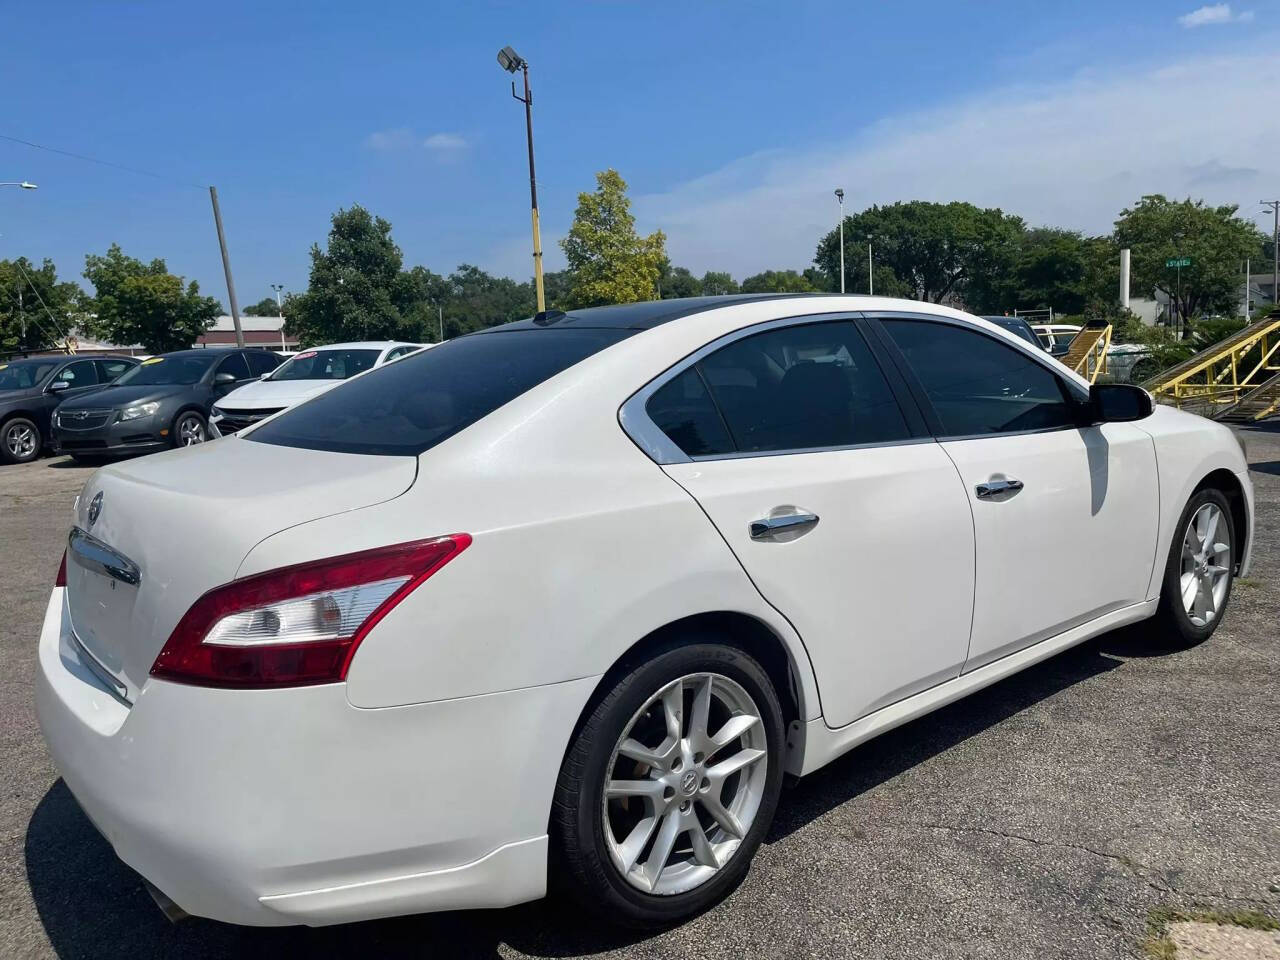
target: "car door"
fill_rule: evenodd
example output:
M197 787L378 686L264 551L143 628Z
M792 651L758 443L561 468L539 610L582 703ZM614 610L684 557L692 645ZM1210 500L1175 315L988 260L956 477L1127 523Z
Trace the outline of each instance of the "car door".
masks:
M952 463L931 438L896 374L887 374L853 320L846 316L775 322L735 333L706 347L653 382L624 407L624 423L652 426L656 455L664 470L695 498L718 529L762 595L794 625L813 660L826 721L836 727L959 674L967 651L973 590L973 532L969 509Z
M1154 443L1148 434L1129 422L1080 426L1085 391L1058 374L1043 357L973 325L928 318L882 316L878 322L899 356L945 452L955 462L971 505L976 539L977 571L972 637L966 671L1120 608L1144 600L1153 566L1159 514Z
M211 381L211 395L206 404L205 415L208 417L212 403L253 379L245 355L240 352L234 352L223 358L216 366ZM234 380L227 382L219 382L219 377L225 374L232 376Z
M93 359L85 359L67 363L51 378L44 391L44 401L39 412L40 420L38 424L45 436L49 436L51 413L63 401L82 396L101 386L97 369Z

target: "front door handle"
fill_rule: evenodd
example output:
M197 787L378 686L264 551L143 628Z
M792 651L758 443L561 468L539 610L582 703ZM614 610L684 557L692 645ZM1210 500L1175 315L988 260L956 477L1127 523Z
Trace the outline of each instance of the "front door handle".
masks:
M1023 482L1014 478L993 479L976 485L976 496L980 499L995 500L999 501L1010 498L1022 490L1024 486Z
M806 529L818 523L820 517L811 513L798 511L791 513L771 516L751 522L749 526L750 536L753 540L766 540L784 532L793 532Z

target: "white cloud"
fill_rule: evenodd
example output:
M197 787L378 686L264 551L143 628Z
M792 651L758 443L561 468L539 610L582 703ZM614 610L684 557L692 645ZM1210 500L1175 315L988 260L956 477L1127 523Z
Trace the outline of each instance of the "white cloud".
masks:
M847 212L900 200L964 200L1022 215L1029 223L1058 225L1093 232L1107 232L1120 211L1146 193L1202 197L1213 203L1239 203L1247 214L1264 188L1280 182L1280 125L1269 122L1264 93L1280 84L1280 58L1261 52L1247 55L1191 57L1174 66L1152 66L1108 74L1093 68L1064 83L1042 87L1014 87L874 123L847 140L752 154L662 192L634 198L639 230L664 229L672 261L697 271L726 268L740 277L769 268L802 268L810 262L819 238L837 222L834 186L845 188ZM1274 45L1271 38L1260 39L1255 48L1264 52Z
M1191 12L1178 17L1178 21L1184 28L1193 28L1208 25L1253 21L1253 11L1243 11L1238 14L1233 14L1230 4L1226 2L1203 6Z
M427 137L423 142L423 146L429 150L438 154L452 154L465 149L468 145L467 141L458 133L440 132Z
M372 133L365 139L365 146L376 151L390 151L402 149L413 146L417 139L412 130L406 127L401 127Z

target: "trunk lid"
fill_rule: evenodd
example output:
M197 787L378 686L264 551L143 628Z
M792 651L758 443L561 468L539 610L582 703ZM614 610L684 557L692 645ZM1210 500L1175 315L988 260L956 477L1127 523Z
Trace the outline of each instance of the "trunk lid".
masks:
M152 664L181 616L202 593L234 579L245 556L257 542L290 526L390 500L410 488L416 475L417 458L328 453L231 438L106 467L93 474L77 502L76 523L79 548L68 551L67 596L73 629L83 649L122 685L120 692L131 703L146 680ZM343 553L343 545L334 543L330 556Z

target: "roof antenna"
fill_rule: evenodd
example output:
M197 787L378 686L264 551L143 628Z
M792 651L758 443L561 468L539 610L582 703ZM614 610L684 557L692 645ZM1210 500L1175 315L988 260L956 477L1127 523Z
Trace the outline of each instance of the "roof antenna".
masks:
M537 313L532 319L533 323L540 326L548 326L558 322L566 317L565 312L558 310L547 310Z

